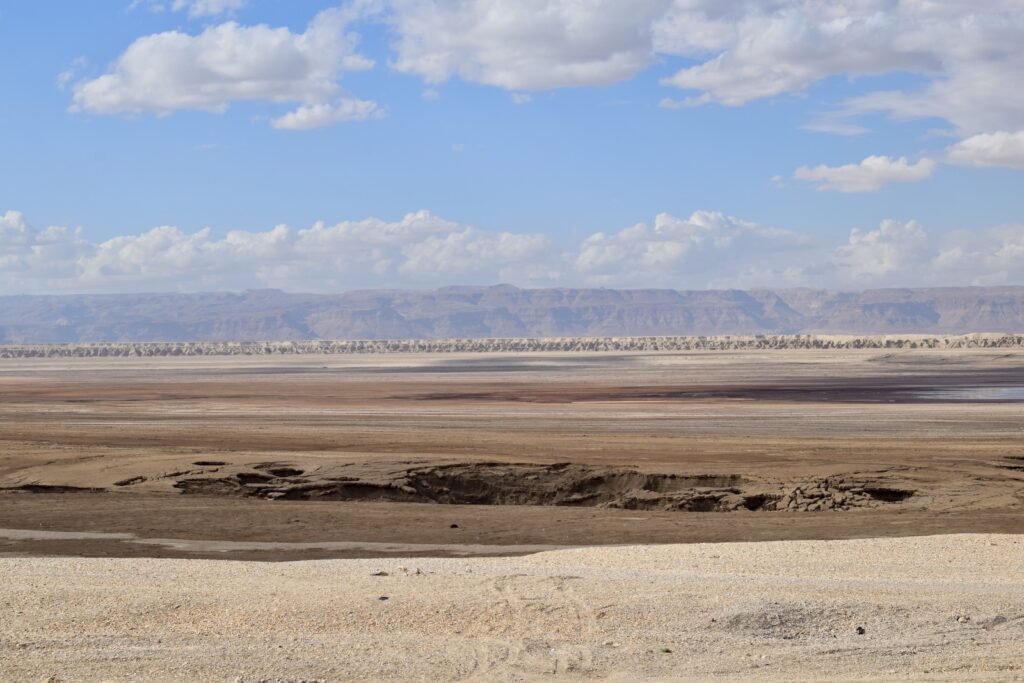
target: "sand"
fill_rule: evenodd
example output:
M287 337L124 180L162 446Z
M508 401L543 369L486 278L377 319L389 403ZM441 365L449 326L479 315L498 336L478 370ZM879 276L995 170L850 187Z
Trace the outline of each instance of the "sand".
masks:
M1024 353L1019 350L940 349L668 353L484 354L180 358L0 359L0 681L88 681L588 680L1024 680L1024 534L1024 478Z
M552 680L727 680L790 681L821 680L1024 681L1024 537L1009 535L953 535L896 539L601 547L553 551L512 558L356 559L277 563L152 559L0 558L0 676L3 680L134 681Z

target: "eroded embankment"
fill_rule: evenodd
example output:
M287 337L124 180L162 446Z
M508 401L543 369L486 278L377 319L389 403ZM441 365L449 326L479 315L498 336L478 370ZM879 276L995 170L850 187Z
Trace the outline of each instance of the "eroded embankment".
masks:
M780 510L799 511L842 510L901 502L915 495L913 490L888 486L860 478L839 476L782 484L753 481L739 475L705 475L648 473L629 468L607 468L562 463L549 465L517 464L491 462L411 467L382 480L308 472L287 463L273 462L255 464L249 469L228 474L219 470L224 463L213 461L196 461L199 470L177 478L173 486L187 494L230 496L285 500L389 501L462 505L544 505L703 512L751 510ZM126 488L143 480L134 477L117 483Z

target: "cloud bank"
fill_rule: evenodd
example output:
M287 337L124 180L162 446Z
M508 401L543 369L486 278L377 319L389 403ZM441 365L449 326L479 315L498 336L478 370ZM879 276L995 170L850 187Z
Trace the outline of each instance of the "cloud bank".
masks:
M896 119L936 118L945 121L962 136L1024 130L1024 88L1015 87L1024 71L1024 7L1016 0L838 0L826 3L805 0L516 0L352 0L317 16L303 33L260 25L246 26L231 22L210 26L196 35L175 31L141 37L126 49L105 74L75 84L72 107L99 114L152 112L163 115L183 108L222 112L234 101L298 102L294 118L327 125L360 118L311 112L342 111L356 98L340 94L339 80L346 71L370 68L374 62L357 52L359 23L383 25L387 32L389 68L423 79L431 93L451 78L506 89L521 103L532 91L608 85L628 80L648 68L660 69L662 86L678 94L661 99L664 107L739 106L756 100L803 92L828 78L860 78L897 73L915 75L922 84L898 90L874 90L838 103L807 128L851 135L866 130L858 118L878 112ZM174 0L170 7L195 17L212 17L242 9L245 0Z
M699 288L811 286L816 287L854 287L1024 283L1024 224L955 232L934 239L918 222L883 221L877 228L853 228L843 244L826 244L796 232L770 227L714 211L697 211L685 218L659 213L651 224L640 223L612 233L595 232L575 244L557 245L542 234L485 230L444 219L424 210L390 221L373 218L328 224L322 222L298 230L283 224L264 231L232 231L218 237L208 228L191 234L169 225L94 243L81 228L49 227L37 230L16 210L0 214L0 294L82 292L234 290L269 286L296 291L330 292L369 287L418 287L505 282L523 286L585 286Z

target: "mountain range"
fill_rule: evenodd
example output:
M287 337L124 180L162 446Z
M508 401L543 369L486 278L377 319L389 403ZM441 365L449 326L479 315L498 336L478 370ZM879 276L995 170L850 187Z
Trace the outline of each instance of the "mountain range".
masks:
M182 294L22 295L0 297L0 343L43 343L109 341L218 341L328 339L423 339L454 338L772 334L857 334L1005 332L1024 332L1024 287L974 287L866 290L858 292L808 289L679 291L663 289L523 289L505 284L487 287L452 286L433 290L368 290L334 294L287 293L279 290Z

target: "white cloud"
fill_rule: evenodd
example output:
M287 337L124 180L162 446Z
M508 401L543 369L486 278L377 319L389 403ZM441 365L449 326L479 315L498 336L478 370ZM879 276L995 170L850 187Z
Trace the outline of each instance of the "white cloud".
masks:
M373 62L355 52L358 36L347 28L358 19L388 24L392 37L390 67L422 77L429 86L453 78L508 89L516 103L525 103L531 91L619 83L668 57L683 57L687 64L661 80L664 85L686 91L682 97L662 97L661 107L684 108L714 103L735 106L788 93L800 93L827 78L911 74L904 89L871 92L844 101L805 124L808 129L844 135L864 133L860 115L881 112L897 119L937 118L951 124L959 136L1024 129L1024 88L1015 87L1024 68L1024 8L1018 0L841 0L826 3L809 0L487 0L352 0L319 16L304 33L228 22L193 36L174 31L139 38L118 59L106 75L75 85L73 108L99 113L150 112L164 114L180 109L223 111L234 100L298 102L301 110L277 120L320 118L342 96L337 83L344 71L369 67ZM187 11L194 16L213 16L241 8L245 0L154 0L149 6ZM436 100L437 90L428 86L423 98Z
M865 231L854 229L847 243L834 250L826 270L820 274L839 285L864 286L931 286L1019 284L1024 278L1024 225L1010 225L987 229L954 231L938 237L930 235L917 221L902 222L887 219L875 230Z
M195 36L173 31L142 37L131 44L103 76L75 84L72 109L104 114L152 112L164 115L183 108L222 112L234 101L249 100L276 102L298 102L306 106L325 105L336 100L340 92L338 81L343 72L371 68L374 62L356 52L358 37L345 29L358 14L353 10L332 9L318 14L303 33L294 33L286 28L272 28L265 25L245 26L230 22L210 27ZM295 112L295 119L311 118L309 114Z
M709 287L749 280L755 270L765 277L778 276L785 267L773 268L771 264L804 249L804 240L789 231L769 228L717 212L696 211L686 220L664 213L656 215L653 227L641 223L610 235L597 233L585 239L575 255L573 266L584 283L603 285L656 285L674 287Z
M190 17L204 17L215 16L224 13L233 12L238 10L245 6L248 0L174 0L171 8L175 11L187 10Z
M55 82L59 90L65 90L68 84L75 79L79 72L86 66L87 62L85 58L80 56L74 59L71 63L68 68L60 72L56 77Z
M487 233L470 228L439 234L433 234L402 249L404 260L398 267L398 273L420 280L436 281L441 273L459 273L463 277L481 275L493 281L520 280L525 272L530 280L537 276L546 277L550 271L537 269L546 259L550 244L547 237L539 234Z
M681 98L663 97L659 105L666 108L689 108L714 103L735 106L788 93L800 93L831 77L858 78L898 73L914 75L922 84L891 91L873 91L837 104L836 109L818 114L805 128L834 134L857 135L867 130L856 118L877 111L898 119L935 118L951 123L959 135L1005 130L1024 130L1024 88L1014 87L1024 72L1024 7L1016 0L842 0L826 3L803 0L645 0L627 3L601 0L392 0L389 21L395 34L393 67L436 84L454 77L511 90L515 99L529 91L566 87L604 85L628 79L665 56L684 57L689 64L661 80L664 85L689 92Z
M915 164L910 164L905 156L895 159L885 156L869 156L858 164L852 164L836 167L821 165L814 167L799 167L793 174L798 179L818 183L817 190L822 191L835 191L849 193L873 192L879 190L886 184L898 182L915 182L928 178L934 171L937 165L935 161L927 158L921 159Z
M370 219L329 224L319 223L299 231L282 224L264 232L232 231L218 239L209 228L190 234L170 225L94 243L86 240L81 232L56 227L36 232L19 212L0 213L0 293L41 293L67 291L154 291L278 287L307 291L334 291L362 287L420 286L470 282L489 283L509 278L526 283L549 276L552 251L544 235L485 231L441 219L426 211L409 214L394 222Z
M950 162L955 164L975 166L991 166L1024 169L1024 130L1013 133L1003 131L987 134L977 134L952 146L947 149L947 157Z
M661 52L697 57L701 63L683 68L663 81L667 85L698 92L693 102L712 102L736 106L758 99L801 90L831 74L878 74L901 69L931 68L929 58L914 41L901 40L901 33L918 29L924 17L920 11L883 11L882 3L851 0L829 3L815 3L796 0L769 3L748 1L726 2L680 0L656 26L657 46ZM903 6L911 3L886 3Z
M807 235L772 228L717 212L696 211L686 219L659 213L651 226L642 223L608 234L599 232L559 249L545 234L489 231L445 220L427 211L414 212L392 222L374 218L330 224L320 222L302 230L280 225L264 231L235 230L219 237L208 228L190 234L170 225L96 242L87 239L82 229L33 228L18 211L0 214L0 294L86 292L237 290L247 288L276 287L294 291L334 292L358 288L417 287L505 282L525 286L580 286L697 288L926 286L930 285L1017 284L1024 280L1024 224L932 236L916 221L885 220L874 230L853 229L844 244L828 245Z
M985 55L972 61L960 62L953 59L946 69L926 86L916 91L880 91L853 98L842 104L841 112L848 117L875 112L886 113L898 120L937 118L950 122L959 134L966 135L979 132L1024 129L1024 91L1015 86L1024 67L1024 11L1016 19L1017 35L994 35L978 40L976 47L983 55L986 47L984 40L992 41L993 56ZM1017 54L1006 54L1007 47L1017 50Z
M150 12L159 13L169 10L177 12L187 10L189 17L198 19L199 18L211 17L226 13L232 13L241 9L247 4L248 0L172 0L168 2L164 0L133 0L129 6L130 11L144 5Z
M421 76L429 83L439 83L455 76L467 81L519 91L531 91L567 87L605 85L628 79L655 61L651 35L653 23L669 5L669 0L529 0L392 0L391 25L396 35L393 66L400 71Z
M864 134L868 132L867 128L859 124L854 123L848 120L848 117L841 112L834 112L828 114L820 115L814 118L802 126L805 130L844 136L854 136Z
M92 247L83 237L81 231L55 226L40 231L31 227L20 212L8 211L0 216L0 291L19 292L61 290L61 283L74 282L78 276L77 259L82 255L90 255Z
M295 110L273 120L271 124L274 128L292 130L305 130L323 127L345 122L362 121L372 118L379 118L384 116L384 110L376 103L372 101L349 99L342 99L332 104L326 104L304 105Z
M69 68L58 73L55 82L59 90L64 90L70 82L75 76L75 72L73 69Z
M963 282L973 285L988 285L1019 284L1024 281L1024 225L1008 225L979 231L957 231L946 237L933 260L935 268L948 281Z
M691 104L717 103L736 106L758 99L804 90L829 76L868 76L902 71L921 75L928 81L922 90L871 93L848 102L844 112L850 115L868 111L885 111L899 117L940 117L964 131L1024 128L1024 92L1014 86L1024 68L1024 6L1012 0L934 2L930 0L842 0L826 3L792 0L758 1L676 0L673 7L655 26L655 49L661 53L685 56L699 61L663 80L664 84L695 92L688 100ZM845 132L856 131L826 118L823 125Z
M885 278L895 275L905 277L910 273L912 277L928 259L928 235L915 220L903 223L893 220L884 220L878 229L869 231L853 229L847 244L837 248L834 254L834 262L846 281L871 280L883 282Z
M454 77L516 91L608 84L628 79L665 55L685 58L691 63L663 79L663 84L693 93L680 100L665 97L662 106L741 105L754 100L802 91L831 76L860 77L902 72L923 76L926 85L918 91L874 92L849 102L842 110L811 125L847 134L859 132L859 127L841 118L867 111L885 111L901 117L940 117L965 132L1024 128L1024 89L1013 87L1024 70L1024 9L1018 0L839 0L827 3L808 0L560 0L391 0L389 20L395 34L393 66L435 84Z

